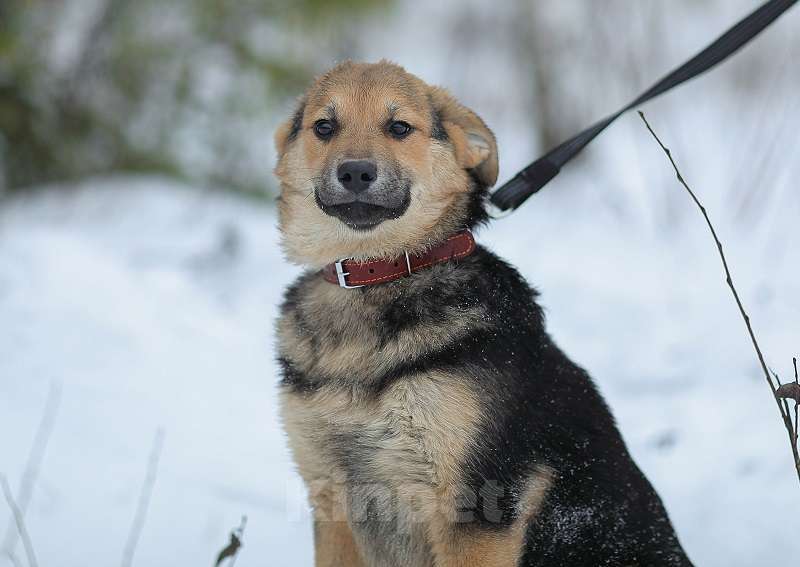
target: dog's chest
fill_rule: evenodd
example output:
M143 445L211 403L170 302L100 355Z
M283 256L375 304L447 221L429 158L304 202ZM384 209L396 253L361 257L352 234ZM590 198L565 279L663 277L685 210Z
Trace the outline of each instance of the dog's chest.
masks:
M424 317L391 333L383 323L387 306L361 300L358 293L343 294L335 287L310 283L294 302L287 303L278 324L278 346L284 369L281 412L292 452L313 501L319 496L324 505L335 499L342 506L362 550L370 555L369 565L430 565L425 513L436 503L452 497L453 487L460 484L465 456L472 447L482 413L479 398L470 380L454 371L407 369L398 375L398 367L458 339L482 318L478 308L451 312L438 306L436 323Z
M434 409L442 403L442 393L435 377L420 376L417 383L413 378L394 384L375 397L367 397L336 387L322 387L312 395L284 392L283 417L295 456L301 468L306 470L307 481L333 476L348 484L373 484L391 492L398 490L398 485L410 483L433 487L441 483L439 466L449 449L444 446L449 425Z
M311 492L331 490L334 502L333 519L347 519L368 565L378 567L404 565L427 566L432 564L427 533L426 508L446 496L462 457L463 441L451 439L447 415L437 415L436 406L444 402L438 377L426 376L392 385L378 398L370 400L358 399L347 393L322 390L310 397L284 391L283 413L290 444L299 468Z
M330 476L333 471L359 482L393 483L397 482L439 486L450 482L474 433L481 412L477 396L469 380L451 371L407 370L399 378L385 379L410 359L424 355L430 357L430 349L458 340L474 321L481 321L479 309L460 310L458 314L440 311L440 323L433 325L423 317L410 327L387 332L383 314L387 306L397 301L397 294L387 289L382 302L380 295L368 298L313 280L298 290L295 301L287 302L278 323L278 353L284 362L283 416L295 456L301 469L308 469L308 477ZM461 327L451 320L462 320Z

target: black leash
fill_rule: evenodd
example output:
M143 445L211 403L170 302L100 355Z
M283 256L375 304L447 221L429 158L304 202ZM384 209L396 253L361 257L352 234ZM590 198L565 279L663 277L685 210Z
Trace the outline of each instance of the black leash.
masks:
M525 168L491 195L490 202L501 211L510 213L541 189L559 173L562 167L566 164L622 114L704 73L733 54L749 42L797 2L797 0L770 0L741 21L692 59L668 75L632 102L620 110L558 146Z

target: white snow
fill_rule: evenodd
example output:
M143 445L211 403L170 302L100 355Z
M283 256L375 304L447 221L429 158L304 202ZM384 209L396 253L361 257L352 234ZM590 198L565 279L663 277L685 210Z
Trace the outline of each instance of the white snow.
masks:
M250 517L238 565L311 565L311 526L276 414L276 382L272 326L283 289L299 271L281 261L273 208L259 201L186 187L157 178L90 180L77 187L52 187L3 203L0 212L0 468L17 487L51 383L62 385L62 400L27 520L42 567L118 564L134 513L154 433L163 426L166 437L155 490L134 565L210 565L243 513ZM786 438L728 291L711 241L694 210L672 231L622 222L584 198L568 203L546 191L517 214L481 231L478 238L515 264L541 291L552 334L577 362L587 367L607 397L635 457L663 497L686 548L698 565L726 567L789 564L800 550L794 522L800 499ZM798 232L783 226L781 246L764 255L764 241L721 220L719 229L728 247L735 276L771 364L785 377L799 348L800 289ZM0 503L0 522L9 516Z
M151 180L95 183L74 191L54 190L5 206L0 222L0 319L4 331L0 349L0 467L17 483L51 381L63 384L62 404L28 522L43 566L109 565L118 563L133 514L156 427L164 427L166 439L154 497L136 559L136 565L209 565L242 514L250 516L242 565L262 564L266 556L272 565L309 563L309 522L288 520L302 498L289 464L275 410L276 369L273 362L272 325L282 288L296 272L281 261L272 211L257 203Z

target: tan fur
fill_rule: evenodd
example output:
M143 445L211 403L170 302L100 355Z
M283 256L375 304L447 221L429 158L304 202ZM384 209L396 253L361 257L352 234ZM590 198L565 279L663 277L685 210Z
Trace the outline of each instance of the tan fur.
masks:
M455 515L454 490L460 482L459 466L474 440L482 410L476 393L466 388L458 377L431 374L395 384L378 400L366 400L345 391L323 391L308 397L283 393L283 418L292 451L300 473L308 486L318 528L327 540L342 537L344 520L353 521L353 510L343 495L345 472L340 468L338 458L326 449L326 440L333 434L357 434L375 439L375 453L365 467L364 483L397 499L395 507L386 510L387 520L397 519L408 526L397 529L415 530L418 538L426 538L417 545L428 548L431 544L427 526L442 526L450 523ZM368 565L379 565L376 559Z
M347 508L347 501L345 493L345 486L342 479L330 478L308 482L309 498L313 508L314 521L315 565L319 567L331 567L346 566L361 567L365 565L362 559L352 532L348 523ZM306 455L305 463L310 464Z
M316 81L306 94L302 126L295 141L288 143L291 121L281 126L275 136L279 159L275 172L281 181L279 208L282 243L288 258L297 263L318 267L344 257L367 258L395 257L405 251L421 251L461 228L452 224L467 205L467 169L491 185L497 177L497 150L493 134L475 114L459 104L443 90L429 86L400 67L387 62L370 65L347 62L340 65ZM362 158L367 155L395 160L411 170L415 179L411 192L411 205L402 218L386 221L368 233L353 230L322 212L315 204L313 180L336 158ZM311 130L315 121L326 116L333 107L342 125L342 133L329 143L318 141ZM416 131L401 142L388 138L380 129L392 108L396 117L414 126ZM431 138L433 110L441 111L450 141L444 142Z
M405 493L406 488L400 484L409 484L409 496L417 491L416 483L447 489L458 482L458 464L473 441L478 421L482 414L477 393L470 391L457 376L430 373L415 380L405 380L389 387L388 391L377 400L363 399L351 392L340 390L332 391L326 390L307 396L290 393L283 393L283 420L289 436L290 445L302 476L307 483L328 483L332 486L341 483L346 474L338 468L336 459L319 448L318 441L333 432L356 433L373 432L380 440L381 452L376 454L369 467L376 479ZM327 499L334 491L329 489L321 492ZM425 496L433 497L439 493Z
M317 521L315 525L315 566L320 567L364 567L365 565L358 550L352 531L346 521Z
M438 560L437 567L516 567L520 559L526 531L530 521L537 514L552 483L552 471L543 468L537 470L529 477L528 486L520 502L519 508L521 513L509 529L500 532L478 533L470 531L454 535L448 524L438 526L432 539L434 552Z

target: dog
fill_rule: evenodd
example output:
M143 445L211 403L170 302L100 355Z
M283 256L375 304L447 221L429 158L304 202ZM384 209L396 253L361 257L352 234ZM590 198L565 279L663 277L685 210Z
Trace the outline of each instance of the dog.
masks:
M307 269L287 290L277 325L278 358L281 366L281 415L292 454L307 487L313 515L316 566L508 567L690 566L659 497L631 458L609 410L587 373L568 359L547 335L536 293L513 268L474 241L471 231L487 221L486 198L499 173L496 138L482 120L441 88L431 86L394 64L384 61L373 64L345 62L318 78L303 96L295 114L276 131L279 225L286 259Z

